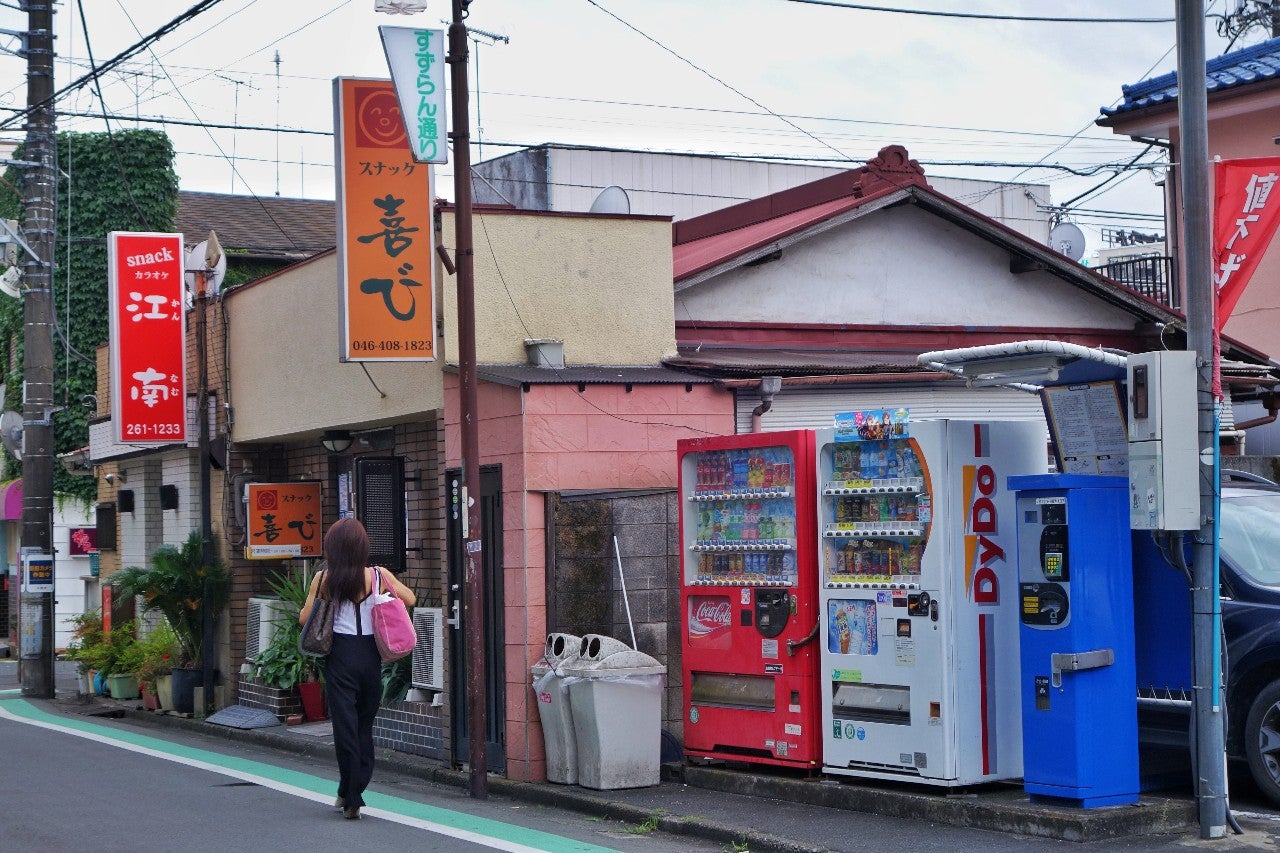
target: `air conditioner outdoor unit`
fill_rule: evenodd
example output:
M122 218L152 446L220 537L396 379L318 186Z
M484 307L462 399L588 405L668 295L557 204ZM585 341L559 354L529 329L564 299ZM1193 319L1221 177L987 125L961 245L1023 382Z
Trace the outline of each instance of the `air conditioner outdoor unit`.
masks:
M251 661L269 646L277 626L289 618L284 602L279 598L255 597L248 600L246 619L246 642L245 661Z
M442 691L444 687L443 682L443 633L444 613L443 608L413 608L412 619L417 636L417 644L412 654L411 671L411 683L414 688Z

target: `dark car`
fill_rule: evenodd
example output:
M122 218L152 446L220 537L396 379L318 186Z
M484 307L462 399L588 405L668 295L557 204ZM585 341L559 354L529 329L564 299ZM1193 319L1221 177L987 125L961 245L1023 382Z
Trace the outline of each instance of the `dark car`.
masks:
M1220 593L1225 644L1226 746L1230 758L1246 762L1261 793L1280 806L1280 485L1258 478L1229 471L1223 478L1220 516ZM1191 710L1191 619L1188 580L1182 571L1171 566L1144 535L1135 535L1135 618L1137 635L1140 724L1144 744L1186 744Z

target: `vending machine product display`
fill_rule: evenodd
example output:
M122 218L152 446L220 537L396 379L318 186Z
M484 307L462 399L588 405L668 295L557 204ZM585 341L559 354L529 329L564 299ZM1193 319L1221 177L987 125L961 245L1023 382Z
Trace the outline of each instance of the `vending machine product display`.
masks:
M819 541L820 674L824 769L833 773L952 786L1015 778L1022 772L1014 497L1005 486L1008 475L1045 472L1047 465L1046 429L1038 422L911 421L906 410L850 413L836 417L837 428L817 432L817 537Z
M816 561L814 532L813 431L788 431L678 441L683 577L681 603L683 617L682 654L685 753L689 756L812 768L820 762L821 739L818 734Z

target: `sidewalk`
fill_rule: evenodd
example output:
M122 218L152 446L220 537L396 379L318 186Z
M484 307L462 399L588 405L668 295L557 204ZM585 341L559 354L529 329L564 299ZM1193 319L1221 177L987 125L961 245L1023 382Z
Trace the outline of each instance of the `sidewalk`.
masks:
M735 845L747 844L752 851L831 851L853 832L862 834L881 824L901 849L928 849L911 841L913 836L930 840L928 848L946 850L947 827L996 832L989 849L1015 849L1036 839L1082 842L1089 848L1156 850L1199 841L1194 802L1187 796L1144 795L1137 805L1087 810L1030 803L1019 785L993 785L960 792L868 781L803 778L770 773L761 769L668 765L658 787L598 792L576 786L516 782L490 774L489 790L497 796L639 824L656 819L659 830ZM261 747L331 759L332 735L328 722L254 729L236 729L187 718L142 710L139 704L94 697L89 705L65 694L43 705L68 715L124 717L157 728L174 728ZM378 767L438 784L467 788L467 773L441 767L436 761L399 753L381 753ZM1274 825L1246 822L1246 835L1207 842L1216 850L1255 847L1277 832Z

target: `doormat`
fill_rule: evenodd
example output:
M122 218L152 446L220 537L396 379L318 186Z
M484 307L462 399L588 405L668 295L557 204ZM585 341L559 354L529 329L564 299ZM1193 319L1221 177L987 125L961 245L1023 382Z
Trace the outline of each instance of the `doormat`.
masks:
M223 709L206 718L205 722L239 729L250 729L279 726L280 722L274 714L267 710L235 705Z

